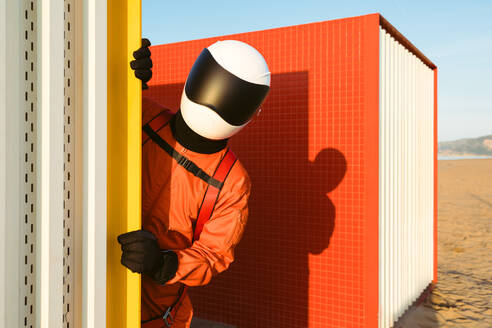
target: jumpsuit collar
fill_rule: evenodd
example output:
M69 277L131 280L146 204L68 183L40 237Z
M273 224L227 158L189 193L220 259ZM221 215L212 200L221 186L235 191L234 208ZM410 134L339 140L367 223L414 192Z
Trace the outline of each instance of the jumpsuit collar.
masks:
M186 123L183 118L180 109L171 120L170 123L171 130L174 137L182 146L194 152L204 154L211 154L216 153L224 149L227 145L228 139L218 140L213 140L205 138L194 132Z

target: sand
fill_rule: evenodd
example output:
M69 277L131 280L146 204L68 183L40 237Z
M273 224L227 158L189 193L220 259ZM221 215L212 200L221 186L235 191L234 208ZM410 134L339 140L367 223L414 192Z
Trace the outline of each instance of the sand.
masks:
M422 304L412 307L395 326L407 328L420 327L459 327L492 328L492 159L475 159L473 160L455 160L439 161L438 184L439 199L438 208L438 284Z

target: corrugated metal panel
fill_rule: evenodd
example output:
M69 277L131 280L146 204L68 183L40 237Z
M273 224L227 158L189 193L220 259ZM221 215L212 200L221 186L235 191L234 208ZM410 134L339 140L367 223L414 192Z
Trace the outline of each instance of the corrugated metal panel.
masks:
M76 132L76 128L77 121L75 115L76 104L75 93L77 85L75 79L75 68L74 35L74 1L70 0L64 0L64 7L64 107L64 163L63 167L64 173L64 180L63 184L64 194L63 206L64 210L63 226L64 230L63 245L64 249L63 268L63 327L68 328L75 326L74 313L75 290L74 277L79 274L75 268L75 263L79 260L75 251L76 234L80 234L83 232L77 230L75 221L77 217L75 212L76 198L77 194L75 188L75 170L76 150L75 146L77 139Z
M0 207L0 327L81 327L83 318L85 327L105 327L106 235L106 62L96 58L106 58L106 2L67 0L54 3L28 0L2 3L0 13L0 74L0 92L0 202L5 205ZM82 253L82 185L86 186L84 213L90 218L85 228L86 251ZM82 118L83 68L89 77L86 81L87 91L84 103L88 107L86 120ZM83 28L90 31L86 48L89 59L83 62L82 53ZM87 153L82 156L82 121L88 123L84 134ZM91 163L87 166L86 175L82 175L82 158ZM82 314L82 293L87 300ZM84 258L86 268L82 279L82 262ZM81 24L84 11L86 24Z
M25 197L22 206L21 245L21 270L20 274L22 278L21 285L21 322L24 327L34 327L36 302L35 292L36 272L36 224L37 210L36 206L37 200L37 130L37 94L38 90L37 85L37 33L36 29L37 23L37 1L23 1L23 45L24 95L23 111L25 116L23 122L22 129L24 136L22 145L24 162L21 167L23 178L21 189L21 194Z
M84 172L83 180L77 180L83 187L81 191L83 201L79 207L83 207L81 232L76 234L82 238L82 278L76 280L78 286L82 285L81 310L81 327L101 328L106 327L106 266L107 200L106 196L107 184L107 132L108 128L107 111L107 61L99 58L107 58L107 20L108 14L106 1L90 0L85 1L73 0L77 5L76 12L83 12L83 22L77 25L77 37L83 50L79 54L84 60L79 62L78 69L79 90L83 89L83 96L78 97L79 110L77 110L79 120L77 124L83 132L79 139L84 146L80 154L83 159L79 162ZM125 309L116 310L108 308L108 313L112 312L114 316L124 317ZM135 327L140 325L127 322L118 327ZM117 326L108 319L108 327ZM134 297L136 301L140 300L138 292ZM126 315L134 315L136 308ZM125 269L118 264L117 269ZM84 75L83 83L79 78ZM131 310L134 304L129 304Z
M34 29L36 16L35 7L29 8L29 1L2 1L0 5L0 327L28 327L34 324L34 296L30 291L34 285L35 255L34 239L35 233L30 230L30 225L35 223L35 214L30 210L36 199L35 182L36 145L34 141L36 118L36 72L29 64L36 61L35 47L37 47ZM37 211L33 205L32 210Z
M9 223L7 217L8 217L7 200L7 170L8 166L7 161L7 142L8 138L7 129L7 93L7 59L9 55L6 50L8 42L8 37L7 6L5 0L0 3L0 241L0 263L1 267L0 272L0 326L7 326L10 318L7 317L7 298L5 295L9 292L8 287L8 275L6 267L9 266L7 254L7 231Z
M434 110L433 105L433 71L419 59L391 36L384 29L380 28L380 199L380 245L379 328L391 327L428 285L433 280L433 127Z
M36 248L36 303L37 307L36 316L36 327L43 328L62 328L63 280L63 155L64 136L63 132L64 122L63 108L64 102L63 90L64 84L63 69L64 49L64 39L63 2L57 1L40 1L39 6L37 32L39 46L38 51L38 111L37 115L38 131L36 138L38 145L37 178Z

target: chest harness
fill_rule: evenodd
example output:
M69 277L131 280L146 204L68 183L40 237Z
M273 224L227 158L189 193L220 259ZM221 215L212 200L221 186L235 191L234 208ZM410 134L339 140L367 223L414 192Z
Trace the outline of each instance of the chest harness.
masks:
M162 138L158 133L163 127L167 125L173 116L171 112L167 111L163 111L143 126L142 138L143 146L147 141L152 140L170 156L181 166L194 175L207 183L207 188L199 210L197 219L193 227L193 236L192 243L198 240L205 224L210 218L212 214L221 190L228 175L237 159L234 153L229 148L219 163L212 177L210 176L193 162L178 152ZM176 300L161 316L142 322L141 328L162 328L163 324L167 327L172 327L176 314L186 295L188 286L182 284Z

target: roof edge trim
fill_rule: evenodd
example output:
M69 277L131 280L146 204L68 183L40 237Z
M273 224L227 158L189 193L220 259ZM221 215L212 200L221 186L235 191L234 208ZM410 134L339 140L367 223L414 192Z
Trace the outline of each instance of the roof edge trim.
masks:
M433 70L438 67L431 61L415 46L404 36L387 20L379 13L380 21L380 26L405 47L425 64Z

